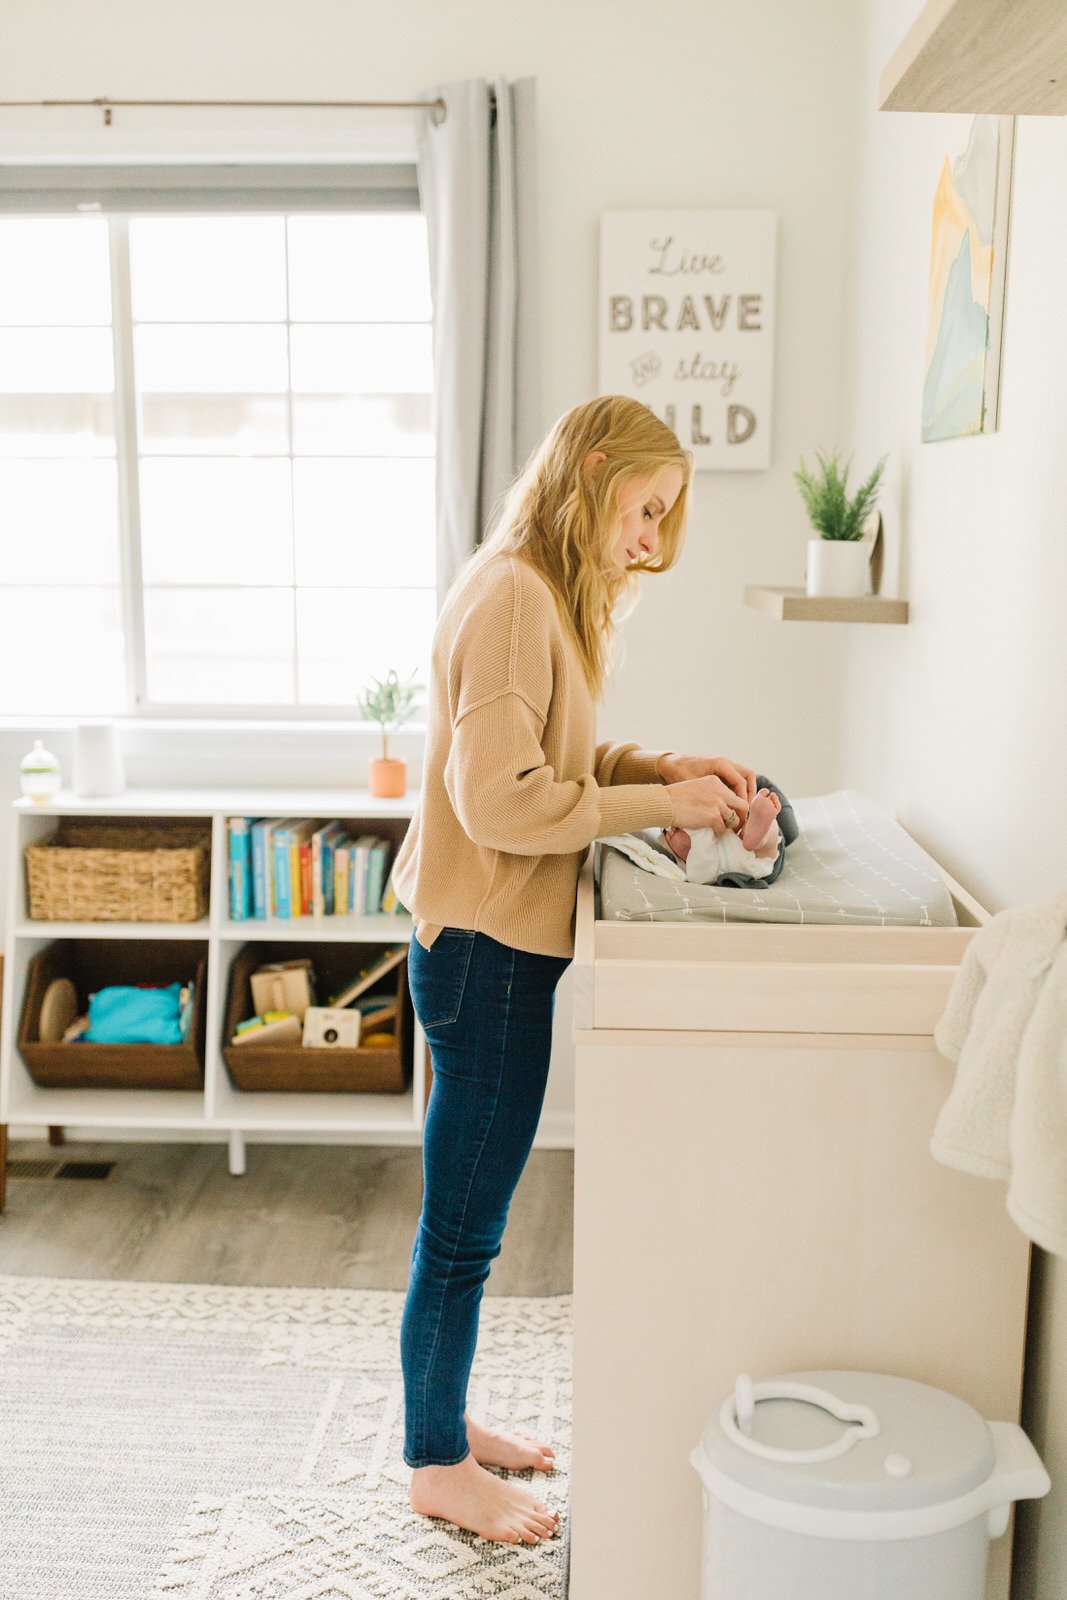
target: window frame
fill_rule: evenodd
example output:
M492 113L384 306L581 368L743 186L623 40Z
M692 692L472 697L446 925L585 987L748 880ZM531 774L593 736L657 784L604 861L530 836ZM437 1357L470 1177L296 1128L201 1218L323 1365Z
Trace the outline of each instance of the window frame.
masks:
M144 594L140 521L140 446L135 389L129 222L145 215L267 214L279 215L421 210L415 160L383 164L235 163L198 164L8 167L0 191L0 216L98 215L107 225L112 298L112 327L119 562L127 694L125 707L108 714L113 720L139 725L266 726L295 729L314 724L331 729L378 729L378 724L354 716L355 704L300 702L158 702L148 697ZM13 727L42 721L30 713L0 715L0 725ZM52 725L70 725L89 713L53 713L43 719ZM404 726L413 733L425 725L412 717ZM291 422L291 387L287 399Z

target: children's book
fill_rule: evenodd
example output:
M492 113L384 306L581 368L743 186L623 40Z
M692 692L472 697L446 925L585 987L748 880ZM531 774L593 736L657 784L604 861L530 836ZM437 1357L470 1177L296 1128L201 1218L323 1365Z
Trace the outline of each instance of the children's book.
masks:
M289 920L293 915L293 904L290 877L291 849L290 829L299 819L292 818L279 821L275 824L272 836L272 848L274 871L275 917Z
M247 920L251 914L251 867L250 844L250 819L243 817L228 817L227 822L228 850L228 875L231 921Z
M323 915L325 910L325 900L322 876L323 853L322 848L323 835L328 824L323 823L316 827L311 836L310 842L311 854L311 911L314 916Z
M273 818L253 822L251 829L252 885L252 918L264 920L273 915L273 870L271 836L278 824Z
M381 912L382 887L386 868L392 849L391 840L379 837L372 849L368 873L367 912L377 914Z
M287 829L290 841L290 877L292 910L291 915L295 917L308 914L311 908L310 885L310 838L317 825L315 818L299 818ZM306 844L308 848L305 856L302 849Z
M231 1046L248 1043L277 1045L287 1043L300 1043L302 1038L302 1025L295 1015L290 1015L262 1021L261 1025L243 1029L235 1033L231 1039Z
M360 916L367 913L367 877L371 847L376 839L373 834L363 834L356 839L354 847L354 863L352 893L352 910L354 915Z
M389 971L405 959L408 951L408 944L404 943L390 948L365 967L343 988L326 1003L332 1008L340 1008L348 1005Z
M368 1030L372 1027L387 1021L396 1019L398 1010L397 1001L375 997L374 1001L364 1006L358 1004L354 1009L359 1009Z
M333 860L336 842L343 833L343 825L340 821L334 820L320 828L312 835L313 863L313 889L312 908L313 914L323 916L332 913L334 905Z
M381 901L381 909L384 914L407 914L407 909L400 900L393 883L393 870L396 864L394 859L393 865L390 869L388 877Z
M346 915L348 911L349 867L349 849L352 842L348 834L344 832L336 841L333 854L333 912L337 915Z
M312 907L312 850L310 838L301 841L299 846L300 864L301 898L301 914L309 914Z

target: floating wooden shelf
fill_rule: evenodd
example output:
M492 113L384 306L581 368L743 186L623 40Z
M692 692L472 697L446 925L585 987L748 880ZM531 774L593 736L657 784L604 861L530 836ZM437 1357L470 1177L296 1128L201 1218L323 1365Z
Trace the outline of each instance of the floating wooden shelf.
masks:
M823 621L903 624L908 621L908 601L880 596L871 596L850 599L807 596L805 589L797 587L773 587L749 585L744 590L745 604L781 620Z
M881 74L879 86L879 110L1030 115L1067 114L1067 9L1060 0L928 0Z

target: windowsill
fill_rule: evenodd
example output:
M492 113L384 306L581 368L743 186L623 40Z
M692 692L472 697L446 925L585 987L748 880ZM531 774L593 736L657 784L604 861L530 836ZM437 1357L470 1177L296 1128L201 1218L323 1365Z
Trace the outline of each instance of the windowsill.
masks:
M0 733L47 729L73 732L80 722L110 720L122 731L187 731L200 733L223 732L309 733L338 732L361 734L380 739L380 724L368 721L313 719L156 718L115 715L109 718L50 715L31 717L0 716ZM390 730L390 740L413 734L425 735L427 728L426 722L406 722L398 729Z

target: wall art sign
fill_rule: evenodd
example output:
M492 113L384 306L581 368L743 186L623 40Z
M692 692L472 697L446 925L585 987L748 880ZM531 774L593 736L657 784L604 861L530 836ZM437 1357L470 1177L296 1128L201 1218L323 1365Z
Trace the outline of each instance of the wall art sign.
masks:
M697 470L765 469L770 466L776 253L776 212L762 209L731 210L621 210L600 213L599 393L625 394L638 398L674 429L683 445L693 452Z

